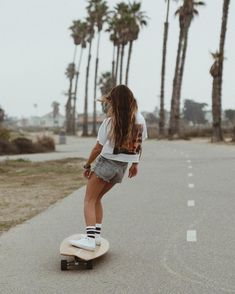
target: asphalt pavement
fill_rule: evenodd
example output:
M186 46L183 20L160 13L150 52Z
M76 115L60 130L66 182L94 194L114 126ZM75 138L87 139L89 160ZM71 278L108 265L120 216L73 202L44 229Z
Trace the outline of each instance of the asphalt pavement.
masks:
M204 141L160 141L150 140L145 143L138 176L133 179L125 178L122 184L116 186L104 197L104 219L102 235L110 241L110 250L106 255L95 261L93 270L71 270L63 272L60 269L59 245L62 240L70 235L84 231L83 206L84 187L80 189L33 218L3 234L0 238L0 293L34 294L62 294L66 293L101 294L216 294L235 293L235 200L234 184L235 164L235 146L213 145ZM68 145L59 147L58 158L71 157L87 157L91 147L96 142L91 139L72 139ZM45 155L32 156L30 160L46 160L56 155Z

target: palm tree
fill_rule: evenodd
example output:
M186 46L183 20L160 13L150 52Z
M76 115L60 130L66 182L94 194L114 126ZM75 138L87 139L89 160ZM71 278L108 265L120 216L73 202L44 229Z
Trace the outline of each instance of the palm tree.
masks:
M129 3L129 8L128 13L130 18L129 21L129 39L128 37L129 45L127 61L126 72L125 84L128 85L128 79L130 66L131 54L132 54L133 42L138 39L140 28L147 25L147 17L144 12L140 10L141 8L141 2L136 2L134 1L133 3Z
M51 107L52 105L53 112L52 110L53 116L53 118L56 118L59 114L59 105L60 105L57 101L53 101Z
M135 2L128 4L124 2L119 2L115 7L112 17L109 18L109 26L108 30L110 33L110 39L113 43L113 54L112 69L113 85L117 85L118 73L119 75L119 83L122 83L123 75L123 65L124 59L125 47L129 42L129 47L127 61L125 82L128 84L128 77L130 66L130 62L132 51L133 46L133 42L138 38L139 31L141 26L147 25L147 18L144 12L140 11L141 3ZM114 57L115 55L116 50L116 63Z
M103 96L110 92L113 86L112 83L112 74L109 72L105 72L103 73L102 73L99 79L98 85L100 86L100 90L102 95Z
M189 28L195 15L198 15L198 12L196 8L198 6L204 5L204 2L200 1L188 0L184 0L183 5L176 11L176 15L179 15L180 32L178 46L176 63L175 72L173 83L173 87L171 105L171 109L169 131L169 138L178 137L180 136L180 101L182 82L187 49Z
M223 10L221 30L220 38L219 51L213 54L214 62L210 70L210 72L213 78L212 95L212 108L213 120L212 133L212 137L211 141L216 142L223 141L223 137L221 125L221 105L223 74L224 49L227 29L227 25L228 17L229 10L230 0L224 0L223 5Z
M70 63L67 68L65 73L68 79L69 79L69 83L68 98L66 105L66 131L68 134L72 134L72 87L73 81L75 74L75 63Z
M72 36L75 45L75 49L77 46L81 46L79 61L78 60L75 76L76 76L75 81L75 85L73 95L73 105L72 109L73 109L72 113L73 119L72 130L73 134L76 134L76 105L77 95L78 79L80 71L81 64L83 53L84 48L86 48L87 27L88 26L86 22L79 20L75 20L77 21L73 21L73 25L69 28L72 32L71 36ZM74 63L75 61L75 56L74 58Z
M82 135L85 136L89 135L88 134L88 97L89 77L89 72L90 68L91 56L92 43L94 36L94 23L95 25L93 10L93 0L88 0L88 4L87 8L88 16L86 19L87 23L87 41L89 44L88 58L86 71L85 90L84 106L83 123L83 131Z
M107 16L108 10L107 2L102 0L93 0L93 6L94 24L96 25L98 33L97 47L96 60L95 71L94 88L94 92L93 111L93 127L92 134L95 136L97 134L96 125L96 108L97 88L97 77L98 73L99 55L99 50L101 33L104 24L107 20Z
M112 85L115 86L116 84L116 71L115 67L116 61L115 63L116 46L119 50L120 49L119 45L118 44L117 25L117 14L116 12L112 12L112 16L110 16L108 15L107 21L108 19L108 27L106 31L110 33L110 40L113 44L112 64L111 75L112 73ZM118 60L119 54L118 55L116 60ZM117 50L118 53L120 51L118 50Z
M110 72L105 72L100 76L98 85L99 85L102 96L104 96L110 92L113 86L113 80L112 73ZM104 113L107 113L107 103L103 102L102 103L102 108Z
M58 126L58 120L57 120L59 113L59 105L61 104L57 103L59 102L53 101L51 107L52 105L52 113L54 125L54 127Z
M125 47L128 43L128 36L130 20L129 11L129 6L125 2L121 2L117 4L115 8L116 20L117 43L117 56L116 63L115 78L117 82L118 68L119 70L119 81L120 85L122 83L123 65Z
M168 37L169 23L169 16L170 4L170 0L164 0L167 1L166 18L164 25L163 43L162 58L161 78L161 82L160 101L159 130L159 135L160 137L165 135L165 111L164 107L165 91L165 70L166 64L167 44Z

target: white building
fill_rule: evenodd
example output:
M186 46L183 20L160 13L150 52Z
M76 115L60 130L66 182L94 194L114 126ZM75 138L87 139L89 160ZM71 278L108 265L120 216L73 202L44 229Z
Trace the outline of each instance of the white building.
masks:
M19 120L18 121L17 123L18 127L38 127L47 128L64 127L65 121L65 116L59 114L54 117L52 112L49 113L44 115L40 117L38 116L33 116L29 118L23 118Z
M47 114L40 117L40 127L50 127L48 128L57 127L64 127L65 121L65 116L64 116L60 114L56 115L54 118L53 113L54 112L51 112Z

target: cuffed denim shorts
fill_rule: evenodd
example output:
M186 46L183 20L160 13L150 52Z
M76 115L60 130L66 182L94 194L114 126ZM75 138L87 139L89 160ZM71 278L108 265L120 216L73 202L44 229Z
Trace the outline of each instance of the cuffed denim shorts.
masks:
M101 156L99 156L97 160L93 169L93 170L97 176L98 177L107 182L109 182L113 184L120 183L121 183L128 165L128 163L127 162L123 162L107 159Z

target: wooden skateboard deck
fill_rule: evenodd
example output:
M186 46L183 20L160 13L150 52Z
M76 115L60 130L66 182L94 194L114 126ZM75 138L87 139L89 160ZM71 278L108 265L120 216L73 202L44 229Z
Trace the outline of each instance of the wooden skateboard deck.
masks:
M93 267L92 260L97 258L105 254L109 249L109 243L106 239L102 238L101 239L101 245L96 247L95 251L90 251L78 248L70 244L69 241L70 239L76 240L80 239L85 234L74 234L76 235L72 235L67 238L63 240L60 246L60 254L64 256L70 256L74 257L74 260L70 261L66 260L61 260L61 270L66 270L71 266L78 266L82 264L86 266L87 269L92 269Z

